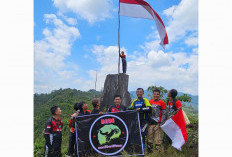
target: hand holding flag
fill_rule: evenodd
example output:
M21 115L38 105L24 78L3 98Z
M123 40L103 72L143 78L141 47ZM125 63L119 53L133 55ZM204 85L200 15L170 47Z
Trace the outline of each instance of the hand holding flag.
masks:
M165 123L161 125L162 130L169 136L172 141L172 146L177 149L181 151L181 147L187 142L187 134L185 122L183 114L181 107L173 116L168 119Z

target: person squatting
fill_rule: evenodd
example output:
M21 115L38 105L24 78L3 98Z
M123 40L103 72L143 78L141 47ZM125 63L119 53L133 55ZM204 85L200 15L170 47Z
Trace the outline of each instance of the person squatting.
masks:
M176 89L172 89L167 93L168 99L166 106L164 101L160 99L160 90L156 88L153 92L153 98L149 100L143 97L145 91L141 88L138 88L136 91L137 98L130 104L128 108L120 103L123 101L121 95L115 95L113 100L114 104L109 107L106 112L116 112L130 110L136 110L139 114L140 127L142 136L142 140L143 148L146 148L148 154L156 151L161 152L167 150L171 143L171 139L161 130L160 125L172 115L179 109L181 108L181 102L176 99L177 93L178 93ZM45 143L44 150L44 157L62 157L61 149L62 139L62 133L63 123L60 117L62 109L58 106L53 106L50 110L52 116L48 120L45 125L44 132ZM78 103L74 104L73 108L75 111L71 116L68 126L70 127L69 140L69 144L67 152L65 156L68 157L77 157L76 144L76 140L74 118L77 116L83 116L93 114L103 114L100 108L100 99L95 98L92 101L93 108L92 113L88 108L88 104L83 101Z

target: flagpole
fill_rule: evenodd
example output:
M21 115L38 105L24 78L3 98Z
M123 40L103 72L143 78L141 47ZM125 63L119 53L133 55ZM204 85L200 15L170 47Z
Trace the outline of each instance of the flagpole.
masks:
M97 77L97 71L96 69L96 74L95 85L94 98L96 98L96 89Z
M119 0L119 4L118 15L118 43L119 55L118 58L119 56L118 61L118 75L120 72L120 0Z

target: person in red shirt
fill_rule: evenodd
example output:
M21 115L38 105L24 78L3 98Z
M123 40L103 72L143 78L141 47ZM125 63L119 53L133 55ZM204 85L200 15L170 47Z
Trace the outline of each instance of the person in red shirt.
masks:
M168 92L168 96L169 100L168 98L167 108L168 112L168 116L167 118L174 114L175 114L176 111L182 107L181 102L181 101L176 99L176 97L178 93L176 89L172 89Z
M168 93L168 99L167 104L166 115L165 119L168 119L178 111L182 106L180 100L177 100L176 97L178 93L176 89L171 89ZM164 136L164 146L165 150L167 150L172 141L171 140L165 133Z
M165 119L165 105L164 101L160 100L160 91L159 89L155 89L153 92L153 99L152 99L149 101L151 105L152 111L152 112L149 118L150 118L150 124L148 128L147 143L148 147L148 152L151 153L153 148L153 141L155 141L155 149L159 151L161 151L162 137L162 131L160 127L160 123L162 123Z
M126 73L127 68L126 55L125 56L124 51L122 51L120 55L120 56L122 60L122 67L123 73Z
M114 98L114 105L110 106L107 111L108 112L114 112L125 111L128 109L123 105L121 105L121 96L119 95L115 95Z
M59 117L61 115L61 111L60 107L56 106L52 106L50 110L52 114L52 117L47 120L44 131L45 145L45 156L48 157L62 157L61 151L62 135L63 122L62 121Z

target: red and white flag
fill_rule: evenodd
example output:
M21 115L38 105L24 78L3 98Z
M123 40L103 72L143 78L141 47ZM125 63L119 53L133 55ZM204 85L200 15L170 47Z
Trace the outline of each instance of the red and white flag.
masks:
M120 0L120 15L132 17L139 18L144 18L154 20L158 29L158 30L161 40L160 44L163 46L167 44L168 44L168 38L164 23L163 22L160 17L146 1L142 0Z
M182 144L183 146L187 141L187 134L185 122L182 110L181 108L176 114L169 119L162 125L161 126L162 130L169 136L172 141L172 146L177 149L181 151Z

